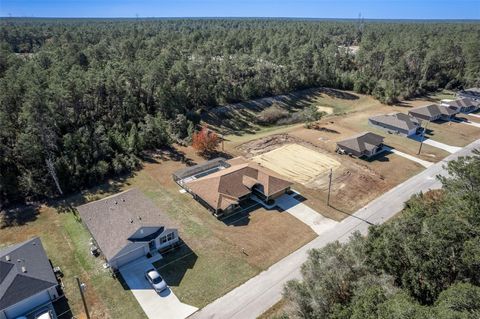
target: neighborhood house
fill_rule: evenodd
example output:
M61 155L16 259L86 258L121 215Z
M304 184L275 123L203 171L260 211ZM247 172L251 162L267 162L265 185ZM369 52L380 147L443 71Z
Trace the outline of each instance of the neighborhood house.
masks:
M480 88L472 88L468 89L462 90L457 93L457 96L461 98L470 98L477 101L480 101Z
M444 105L449 108L453 109L457 111L457 113L468 113L477 111L480 107L480 100L476 101L470 98L461 98L451 101L445 102Z
M198 201L204 206L214 213L218 217L224 215L230 214L240 208L242 203L253 196L266 202L273 200L284 194L289 190L292 183L276 173L256 163L249 161L242 157L238 157L229 160L221 159L217 159L174 173L173 177L175 181L187 191Z
M392 113L390 114L375 116L369 118L369 124L375 127L377 127L390 132L406 136L414 135L418 133L422 130L421 126L421 122L416 118L403 113Z
M160 251L171 247L179 241L177 230L172 227L172 223L163 212L158 209L153 202L149 199L139 190L134 188L112 196L77 207L79 214L92 236L94 241L113 270L118 270L121 266L147 255L155 255Z
M455 109L447 107L443 105L435 104L431 104L422 106L411 109L408 113L412 116L418 119L423 120L430 121L430 122L438 120L443 120L447 121L453 119L459 111Z
M37 318L40 314L47 313L54 313L52 302L64 295L60 288L48 257L39 238L35 237L22 243L10 246L0 250L0 319L12 319L20 317Z
M378 154L383 151L383 145L384 137L374 133L370 132L364 132L357 135L351 137L347 139L337 142L337 152L344 154L352 155L358 157L364 157L369 158Z

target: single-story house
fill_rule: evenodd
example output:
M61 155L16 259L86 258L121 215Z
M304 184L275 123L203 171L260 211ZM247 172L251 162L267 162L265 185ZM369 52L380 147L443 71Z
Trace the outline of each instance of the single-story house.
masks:
M205 176L209 174L231 166L225 158L219 157L193 166L191 166L174 172L172 176L174 181L181 186L191 180Z
M430 121L430 122L438 120L445 120L447 121L452 119L458 112L457 110L438 104L430 104L422 106L411 109L408 113L412 116L418 119L423 120Z
M393 132L400 135L409 136L414 135L418 133L422 130L421 125L421 121L416 118L403 113L392 113L390 114L375 116L369 118L369 124L375 127L383 129L389 132Z
M22 316L31 317L35 316L37 312L45 308L53 309L52 302L63 295L58 282L40 239L36 237L21 243L13 245L0 250L0 319L13 319Z
M383 145L384 137L380 135L370 132L364 132L357 135L351 137L347 139L337 142L337 152L353 155L357 157L364 157L369 158L379 153L383 150Z
M111 269L115 271L124 265L149 254L154 255L160 251L174 246L179 240L177 230L172 227L173 223L169 219L157 206L138 189L135 188L77 207L80 216L106 260Z
M276 199L287 192L293 183L276 173L256 163L249 161L242 157L238 157L225 161L230 166L219 169L207 174L199 173L195 176L187 177L185 183L180 183L194 198L211 211L216 217L229 214L237 210L240 206L242 202L248 199L253 195L266 202Z
M444 106L451 109L455 110L458 113L468 113L473 112L479 109L480 107L480 101L476 101L470 98L462 98L451 101L450 101L443 103Z
M456 93L459 98L470 98L477 101L480 101L480 88L472 88L468 89L462 90Z

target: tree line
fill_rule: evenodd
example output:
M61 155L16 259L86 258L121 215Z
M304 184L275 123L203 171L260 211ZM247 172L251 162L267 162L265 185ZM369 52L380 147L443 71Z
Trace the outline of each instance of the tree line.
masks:
M134 169L139 165L143 150L169 146L172 142L189 140L198 126L202 113L221 105L313 87L326 86L371 94L388 103L441 88L456 88L479 85L480 63L480 25L473 23L400 23L340 21L261 19L5 19L0 24L0 204L58 195L95 184L107 177ZM359 50L356 54L346 48L359 45Z
M287 300L286 311L280 318L363 319L395 318L400 319L449 319L454 318L471 319L480 318L480 152L478 149L474 156L462 158L448 163L449 177L440 177L444 189L415 196L408 201L400 216L380 226L372 226L367 237L356 234L347 244L333 243L321 249L311 251L307 261L302 267L302 281L289 281L284 290L284 296Z

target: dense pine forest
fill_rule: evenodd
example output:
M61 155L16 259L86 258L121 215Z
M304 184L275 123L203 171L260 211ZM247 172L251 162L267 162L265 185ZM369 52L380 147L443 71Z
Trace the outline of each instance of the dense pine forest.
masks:
M167 146L176 141L187 140L198 125L202 113L223 104L285 93L310 87L325 86L370 94L387 104L442 88L453 89L480 85L480 24L468 23L291 20L257 19L134 19L128 20L70 19L1 19L0 27L0 206L20 201L54 196L92 185L110 176L137 168L144 150ZM349 46L359 46L358 52L350 51Z
M415 196L406 203L406 207L399 216L382 225L371 226L368 237L354 236L347 244L333 243L321 249L312 250L307 261L302 267L303 281L291 281L285 286L284 295L287 301L286 312L280 318L349 319L474 319L480 317L480 194L480 153L477 149L473 156L449 162L447 169L450 177L441 177L443 189Z

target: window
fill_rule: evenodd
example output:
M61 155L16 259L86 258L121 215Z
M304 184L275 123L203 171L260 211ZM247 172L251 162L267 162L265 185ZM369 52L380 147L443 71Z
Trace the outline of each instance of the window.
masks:
M173 232L171 233L170 233L165 236L160 237L160 244L163 244L172 240L175 238L175 233Z

